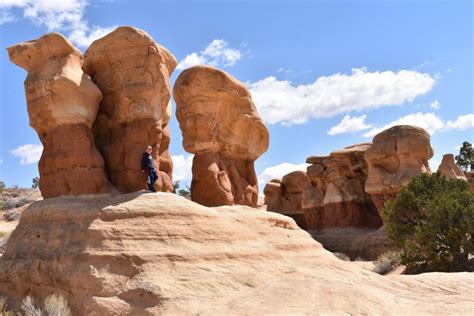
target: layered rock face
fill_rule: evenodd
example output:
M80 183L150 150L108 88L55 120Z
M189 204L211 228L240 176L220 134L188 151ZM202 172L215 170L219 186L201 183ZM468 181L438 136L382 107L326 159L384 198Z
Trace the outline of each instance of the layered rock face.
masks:
M254 167L254 161L267 150L269 142L269 134L268 130L258 114L249 92L242 83L225 72L209 66L194 66L182 72L175 83L173 94L177 106L176 113L183 136L183 145L186 151L194 154L192 173L191 194L192 200L206 206L213 206L239 204L251 206L256 206L258 197L258 185Z
M158 191L172 191L172 162L168 147L170 140L168 124L171 113L170 97L171 93L169 78L177 64L175 57L165 48L157 43L144 31L130 27L120 27L104 37L92 43L85 55L84 70L101 90L103 97L93 130L97 146L104 157L107 167L107 173L111 182L122 192L129 192L146 189L146 175L141 171L140 158L148 144L153 147L153 157L155 168L159 168L159 178L155 186Z
M118 196L83 197L75 198L61 197L33 203L22 215L19 225L8 241L5 254L0 259L0 294L8 297L8 307L18 307L25 296L30 294L37 302L52 294L61 294L68 300L74 315L179 315L188 314L221 315L225 314L276 315L300 314L304 315L327 314L435 314L439 315L470 314L474 303L474 275L470 273L430 273L412 276L382 276L362 269L352 263L341 261L325 250L307 233L296 226L293 220L282 215L242 206L225 206L213 209L204 207L173 194L161 193L147 194L131 193Z
M442 161L438 168L438 172L439 172L444 176L449 179L460 179L466 181L467 181L465 174L455 162L453 154L447 154L443 155Z
M272 180L264 187L265 203L267 206L267 211L276 212L290 217L294 219L298 226L304 229L307 227L304 213L302 208L303 190L307 183L308 179L305 172L301 171L294 171L284 176L281 181L277 179Z
M418 127L406 125L402 125L392 127L378 134L374 137L372 146L365 153L365 159L368 164L368 176L365 185L365 191L371 195L373 201L377 208L379 213L382 212L384 203L394 199L402 186L408 184L413 177L421 173L430 172L428 161L434 154L433 150L430 144L430 135L423 129Z
M83 58L79 50L72 45L68 40L58 33L49 33L38 39L19 44L8 48L9 57L12 62L28 71L28 75L25 81L25 91L30 122L30 126L35 129L43 145L43 151L39 164L40 181L39 186L43 197L47 198L64 195L73 195L105 193L108 189L108 184L104 169L104 160L95 147L94 140L91 129L97 114L99 103L102 98L101 92L82 70Z
M315 156L310 157L305 161L311 165L307 169L309 181L303 191L302 207L304 212L308 229L317 229L341 227L381 227L382 222L369 195L364 192L367 176L367 165L364 159L365 152L370 148L372 144L359 144L335 151L328 156L319 157Z

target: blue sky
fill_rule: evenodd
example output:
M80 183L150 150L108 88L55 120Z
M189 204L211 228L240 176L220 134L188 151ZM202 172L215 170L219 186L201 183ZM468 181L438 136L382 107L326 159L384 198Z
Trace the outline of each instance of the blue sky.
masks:
M431 162L432 169L436 169L444 153L457 153L456 147L466 140L474 142L473 61L473 1L168 1L0 0L0 68L1 110L0 179L10 185L31 186L31 178L38 175L37 160L41 151L40 142L34 130L29 127L23 84L26 72L9 61L5 48L17 43L37 38L49 31L58 31L68 36L83 52L93 39L102 36L119 25L130 25L144 30L173 53L180 62L171 79L173 84L182 69L197 62L211 64L223 69L248 85L259 112L270 129L270 149L256 161L256 170L261 183L295 169L304 169L306 157L314 154L325 155L332 151L352 144L371 141L373 135L385 127L398 123L408 123L422 126L431 133L435 155ZM186 184L190 181L191 156L183 150L181 133L174 116L171 122L171 149L175 165L175 178Z

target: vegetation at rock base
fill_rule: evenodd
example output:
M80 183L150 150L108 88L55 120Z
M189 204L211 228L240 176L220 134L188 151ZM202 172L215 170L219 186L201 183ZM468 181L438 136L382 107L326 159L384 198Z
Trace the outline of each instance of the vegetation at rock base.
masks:
M384 275L392 271L397 268L401 264L400 251L388 251L379 256L374 262L374 267L372 271L379 274Z
M414 177L408 185L403 187L395 199L385 205L383 218L388 235L397 245L401 252L401 263L407 266L407 272L412 273L439 271L449 272L464 271L473 271L474 239L474 193L470 192L468 184L464 181L456 179L447 179L439 173L423 174Z
M31 296L28 296L23 299L21 306L21 312L15 312L8 307L7 303L7 299L4 297L0 297L0 316L23 316L71 316L72 314L71 310L65 298L59 295L54 294L47 297L44 302L42 307L39 307L35 302Z
M465 172L470 170L473 171L474 169L474 150L471 143L465 141L460 149L459 155L456 155L455 158L456 164L460 166L461 169Z

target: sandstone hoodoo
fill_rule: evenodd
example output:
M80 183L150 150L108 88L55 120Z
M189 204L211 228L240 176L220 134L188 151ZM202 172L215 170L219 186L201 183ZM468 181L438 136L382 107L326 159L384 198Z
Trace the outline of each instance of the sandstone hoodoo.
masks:
M367 180L365 184L365 191L371 195L373 201L377 208L379 213L382 212L384 203L394 199L402 186L408 184L413 177L421 173L431 172L428 161L434 154L433 150L430 144L430 135L423 129L418 127L407 125L395 126L381 132L374 137L372 145L365 153L365 159L368 164L368 173Z
M338 228L349 227L381 227L382 222L370 197L364 190L368 172L367 164L364 159L364 155L372 144L358 144L333 152L328 156L311 156L305 161L311 165L306 169L309 180L304 188L302 204L308 229Z
M256 174L254 168L254 161L267 150L269 143L269 133L267 128L257 112L250 93L242 83L222 70L207 66L196 66L182 71L175 84L173 93L177 108L176 113L183 136L183 145L186 151L194 154L192 170L193 177L191 185L191 194L192 200L206 206L213 206L239 204L251 206L256 206L258 197L258 187Z
M64 195L71 195L105 193L108 189L108 183L104 170L104 160L95 147L93 135L91 129L97 114L99 103L102 98L102 93L82 70L83 58L81 52L71 44L68 40L58 33L49 33L38 39L22 43L8 48L9 57L12 62L28 71L28 75L25 81L25 91L30 122L30 126L36 130L44 148L39 164L40 181L39 186L43 197L47 198Z
M299 227L306 229L306 223L304 213L302 208L303 190L307 183L308 179L305 172L301 171L294 171L284 176L281 181L277 179L272 180L264 187L265 203L267 206L267 211L276 212L291 217L295 220Z
M168 124L171 113L170 97L171 93L169 78L177 64L175 57L165 48L157 43L144 31L131 27L120 27L104 37L93 42L85 54L84 71L89 74L94 82L104 94L93 130L97 146L104 157L107 167L106 171L111 182L122 192L129 192L146 189L145 175L141 172L140 158L147 145L152 145L154 165L159 169L159 178L155 186L158 191L172 191L172 162L168 147L170 140Z
M438 168L438 172L439 172L443 175L449 179L460 179L466 181L467 181L465 174L455 162L453 154L447 154L443 155L442 161Z

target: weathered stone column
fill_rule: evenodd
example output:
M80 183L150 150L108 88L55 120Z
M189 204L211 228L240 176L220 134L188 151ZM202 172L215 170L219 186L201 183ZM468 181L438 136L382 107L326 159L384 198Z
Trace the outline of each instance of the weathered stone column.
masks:
M249 92L242 83L225 72L212 67L204 66L195 66L182 72L176 82L174 89L174 96L177 108L176 113L183 136L183 145L186 151L195 155L192 168L193 178L191 186L191 194L192 200L206 206L214 206L238 204L256 206L258 197L258 185L254 167L254 161L267 150L269 142L269 134L268 130L258 114Z
M25 91L30 122L30 126L36 130L44 148L39 164L40 181L39 186L44 198L66 195L93 194L107 192L108 183L104 171L104 163L103 159L96 149L91 129L97 113L99 103L102 98L101 92L82 70L83 58L81 52L70 43L65 37L57 33L49 33L38 39L18 44L8 48L9 57L12 62L28 71L28 75L25 81Z
M159 179L155 185L156 190L172 192L172 162L168 149L170 138L168 124L171 113L170 97L171 93L169 78L177 64L175 57L165 48L157 43L144 31L131 27L120 27L104 37L93 42L85 54L84 70L101 90L104 96L99 109L98 117L93 130L97 146L104 157L107 167L106 172L111 182L122 192L131 192L146 189L146 176L141 172L140 159L147 145L153 146L153 158L155 166L159 171Z

